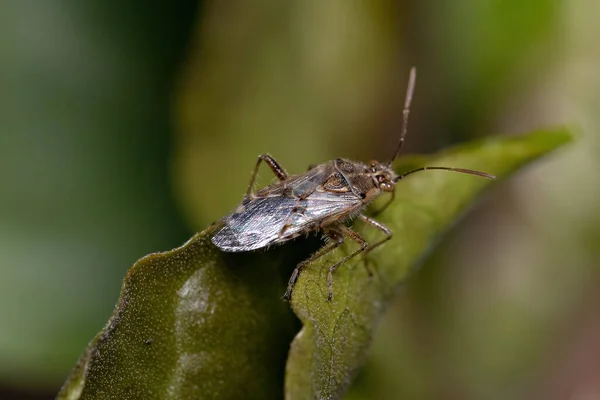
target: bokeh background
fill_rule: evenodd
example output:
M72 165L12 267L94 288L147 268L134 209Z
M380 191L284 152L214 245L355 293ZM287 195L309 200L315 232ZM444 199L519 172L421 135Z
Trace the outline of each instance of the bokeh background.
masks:
M418 78L405 153L428 152L489 134L513 134L564 123L577 129L577 142L495 187L464 220L457 224L389 308L378 330L369 361L347 395L347 399L600 399L600 177L600 112L600 53L598 49L600 5L593 0L537 0L341 1L177 1L152 4L111 0L9 0L0 2L0 399L52 399L88 342L107 320L118 297L121 280L129 266L147 253L172 249L235 206L245 191L257 154L270 152L291 172L305 171L306 165L342 156L366 160L389 157L401 125L401 109L409 67L418 66Z

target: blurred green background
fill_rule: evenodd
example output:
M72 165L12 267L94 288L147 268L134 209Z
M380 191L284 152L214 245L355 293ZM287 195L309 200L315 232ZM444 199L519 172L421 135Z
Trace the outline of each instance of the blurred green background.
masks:
M365 160L389 157L400 129L402 104L409 67L418 66L418 77L405 153L427 152L488 134L512 134L568 122L581 129L577 143L506 182L500 182L467 218L458 223L399 295L380 325L369 361L348 394L347 399L549 399L600 398L600 274L598 262L600 238L600 137L596 130L600 121L599 4L591 0L561 1L541 0L341 1L176 1L155 6L139 2L53 0L0 1L0 399L53 398L87 343L107 320L118 297L121 280L129 266L144 254L173 248L235 206L245 191L257 155L268 151L291 172L305 171L306 165L342 156Z

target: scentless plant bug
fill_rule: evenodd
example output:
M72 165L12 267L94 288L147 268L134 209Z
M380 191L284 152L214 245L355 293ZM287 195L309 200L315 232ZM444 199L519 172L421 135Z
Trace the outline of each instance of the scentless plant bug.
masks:
M325 240L324 246L308 258L297 265L290 278L284 299L290 300L297 277L305 266L337 248L348 238L358 243L360 247L331 265L328 272L328 299L332 299L333 273L340 265L361 253L368 253L392 238L392 230L361 212L382 193L391 193L391 198L379 212L393 201L395 185L400 180L416 172L428 170L445 170L494 179L493 175L473 170L448 167L423 167L398 175L392 168L392 163L400 152L407 132L409 111L416 79L416 71L413 66L410 73L403 112L403 122L399 142L393 157L386 163L376 161L366 164L345 159L338 159L310 167L306 173L289 176L278 162L267 153L259 156L244 199L234 212L225 217L211 240L220 249L227 252L239 252L255 250L287 242L301 235L321 231ZM382 232L386 237L372 244L368 244L361 235L350 228L346 223L353 218L358 218ZM279 181L254 192L254 187L261 162L266 162Z

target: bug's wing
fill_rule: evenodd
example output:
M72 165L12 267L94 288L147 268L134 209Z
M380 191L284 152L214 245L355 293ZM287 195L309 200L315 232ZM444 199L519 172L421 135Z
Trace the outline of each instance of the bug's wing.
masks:
M313 168L305 173L293 178L288 184L293 190L293 195L299 197L306 197L312 194L318 186L322 185L323 183L332 172L330 168L325 165L325 166Z
M358 210L363 207L361 200L351 193L341 194L326 192L315 192L304 200L282 197L267 197L253 199L245 205L244 211L234 213L225 218L223 225L211 239L216 246L225 251L234 252L249 251L284 242L303 234L315 231L324 223L344 220Z
M301 197L305 198L311 195L319 186L323 184L332 173L334 173L333 167L330 163L317 166L303 174L291 176L285 180L266 187L260 190L257 194L257 196L262 197L270 196ZM289 193L284 193L289 190Z
M316 191L306 199L299 202L296 208L299 211L291 213L287 223L288 225L284 233L285 237L294 236L311 231L333 222L341 222L352 216L365 206L360 199L352 193L337 193Z
M244 207L243 211L234 213L224 219L224 224L211 239L216 246L225 251L236 252L254 250L268 246L276 242L283 227L298 201L297 199L279 196L275 197L262 197L251 200Z

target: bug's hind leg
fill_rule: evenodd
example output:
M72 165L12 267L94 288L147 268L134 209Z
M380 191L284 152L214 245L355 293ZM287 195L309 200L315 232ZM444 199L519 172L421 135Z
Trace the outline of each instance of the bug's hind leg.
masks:
M329 267L327 284L328 288L328 300L331 300L333 295L333 274L336 269L345 262L349 260L359 254L363 252L368 248L368 244L359 234L343 224L335 228L339 230L338 234L342 235L342 241L344 236L348 237L358 243L361 247L356 250Z
M289 301L291 298L292 292L299 275L302 269L308 264L314 261L330 252L340 246L344 241L343 235L336 231L327 231L324 236L329 239L326 244L320 249L312 255L307 259L299 263L294 270L289 280L287 289L283 297L284 300Z
M280 181L287 179L287 174L281 166L274 158L267 154L261 154L256 163L252 177L250 181L246 195L246 197L250 197L253 191L258 172L261 162L265 162Z

